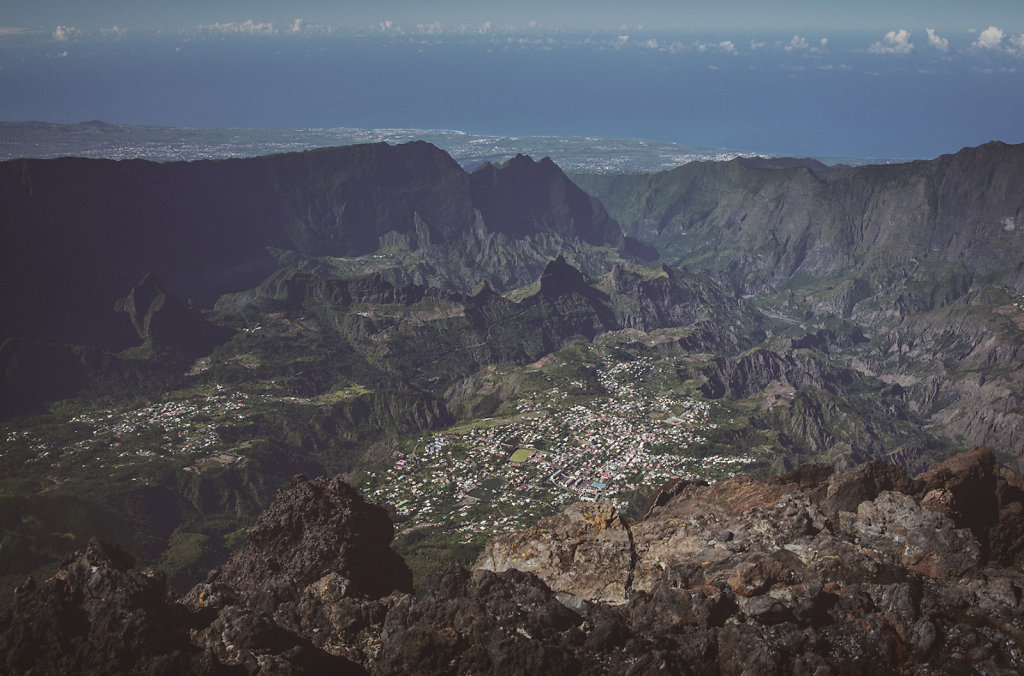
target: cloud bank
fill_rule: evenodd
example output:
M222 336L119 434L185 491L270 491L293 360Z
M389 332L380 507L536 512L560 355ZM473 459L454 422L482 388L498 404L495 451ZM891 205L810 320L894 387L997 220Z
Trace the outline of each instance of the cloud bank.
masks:
M977 40L973 46L977 48L986 49L996 49L1000 47L1005 36L1004 31L994 26L990 26L981 32Z
M52 34L53 39L60 41L65 41L73 39L82 35L82 31L79 31L76 27L70 26L58 25L55 29Z
M949 48L949 41L947 38L943 38L937 35L935 30L931 28L926 28L926 32L928 37L928 44L939 51L944 52L948 52Z
M888 32L881 41L873 43L868 49L869 52L876 54L908 54L913 51L914 46L910 41L910 32L903 28Z

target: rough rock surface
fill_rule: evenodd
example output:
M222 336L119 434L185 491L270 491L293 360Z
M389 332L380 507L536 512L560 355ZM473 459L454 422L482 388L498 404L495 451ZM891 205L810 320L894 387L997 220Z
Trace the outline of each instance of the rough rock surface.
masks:
M1019 564L1022 503L1019 477L997 466L991 451L981 448L939 464L912 480L900 468L875 462L838 473L808 465L782 478L760 481L742 477L710 485L688 482L667 485L652 497L640 522L625 524L610 506L590 505L547 520L529 532L508 534L489 542L476 564L479 570L528 570L580 608L607 598L593 580L627 581L615 613L624 621L622 646L654 640L671 647L655 662L668 672L729 673L1016 673L1024 667L1024 610L1020 604L1024 581ZM579 512L600 514L602 524L620 524L625 533L610 539L600 527L580 527ZM567 551L585 551L586 557L576 561Z
M170 596L160 574L135 571L128 556L96 541L40 586L25 582L12 609L0 617L0 670L16 674L115 673L638 674L969 674L1016 674L1024 670L1024 573L1021 569L1022 481L997 465L989 450L979 449L937 465L915 478L878 462L837 473L826 467L804 466L783 477L766 480L738 478L718 483L669 482L651 497L641 519L631 524L607 504L579 504L533 528L491 541L471 571L452 564L436 573L422 599L401 591L405 573L394 574L389 522L339 479L294 480L254 526L246 549L179 600ZM368 578L372 560L380 575Z
M384 508L365 502L356 490L339 478L308 480L299 474L292 482L258 518L248 533L246 547L233 554L225 564L211 572L208 581L225 584L238 590L265 592L280 598L292 597L302 588L334 572L346 579L350 593L379 598L395 590L412 592L412 574L402 559L389 548L394 528Z
M167 580L159 573L134 570L134 559L117 548L93 539L86 549L66 561L55 576L38 585L30 578L18 588L13 606L0 619L0 672L15 674L107 674L231 673L189 641L189 632L199 624L199 619L181 607L168 602Z

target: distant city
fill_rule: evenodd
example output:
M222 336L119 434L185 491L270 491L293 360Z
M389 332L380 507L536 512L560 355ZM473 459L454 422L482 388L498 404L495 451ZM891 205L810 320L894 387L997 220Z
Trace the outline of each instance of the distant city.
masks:
M0 122L0 160L20 158L49 158L71 156L119 160L140 159L158 162L227 159L302 151L323 147L380 142L398 144L421 140L431 143L448 152L461 166L471 171L484 162L502 162L519 153L538 159L548 156L566 172L606 173L655 172L697 161L726 161L740 157L769 157L773 155L744 150L692 147L674 143L634 139L546 136L485 136L450 130L329 128L323 129L201 129L110 124L101 120L75 124L61 124L42 122ZM826 164L864 165L893 162L892 158L849 158L815 157Z

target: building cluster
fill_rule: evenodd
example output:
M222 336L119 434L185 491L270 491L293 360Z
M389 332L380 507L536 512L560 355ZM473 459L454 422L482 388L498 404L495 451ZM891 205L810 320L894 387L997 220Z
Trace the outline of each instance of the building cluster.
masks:
M217 427L226 420L243 418L243 409L250 405L248 394L227 392L218 384L213 393L177 400L170 400L129 410L109 409L82 413L68 419L59 443L36 437L25 430L10 432L6 437L7 443L31 451L27 462L45 463L56 469L64 463L86 466L95 462L100 468L110 468L157 456L185 454L215 454L222 443L217 433Z
M526 526L574 501L611 500L623 509L630 497L677 477L712 479L731 476L754 459L746 456L701 456L702 433L713 427L708 403L671 394L654 394L639 383L653 365L648 358L622 362L606 361L594 371L603 394L583 397L553 387L517 402L518 415L503 421L482 421L481 426L465 431L442 433L420 440L410 452L397 455L391 467L369 477L368 493L373 499L393 505L402 521L400 530L437 524L472 541L476 534L489 534ZM571 390L585 385L574 381Z

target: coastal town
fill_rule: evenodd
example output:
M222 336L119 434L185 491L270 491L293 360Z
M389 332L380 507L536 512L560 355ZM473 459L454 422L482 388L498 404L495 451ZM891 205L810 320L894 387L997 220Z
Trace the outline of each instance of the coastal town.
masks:
M654 366L650 358L641 357L628 362L605 358L595 370L601 394L584 398L571 391L584 389L584 382L569 382L569 391L558 387L532 393L516 402L516 414L505 419L486 419L467 430L461 428L420 438L409 450L393 457L389 467L367 475L364 489L370 499L394 506L399 534L429 527L443 530L468 544L507 530L528 527L572 502L609 500L624 510L630 499L674 478L715 479L734 475L756 460L752 455L723 456L702 454L703 434L717 426L710 417L710 403L673 394L655 394L640 383Z

